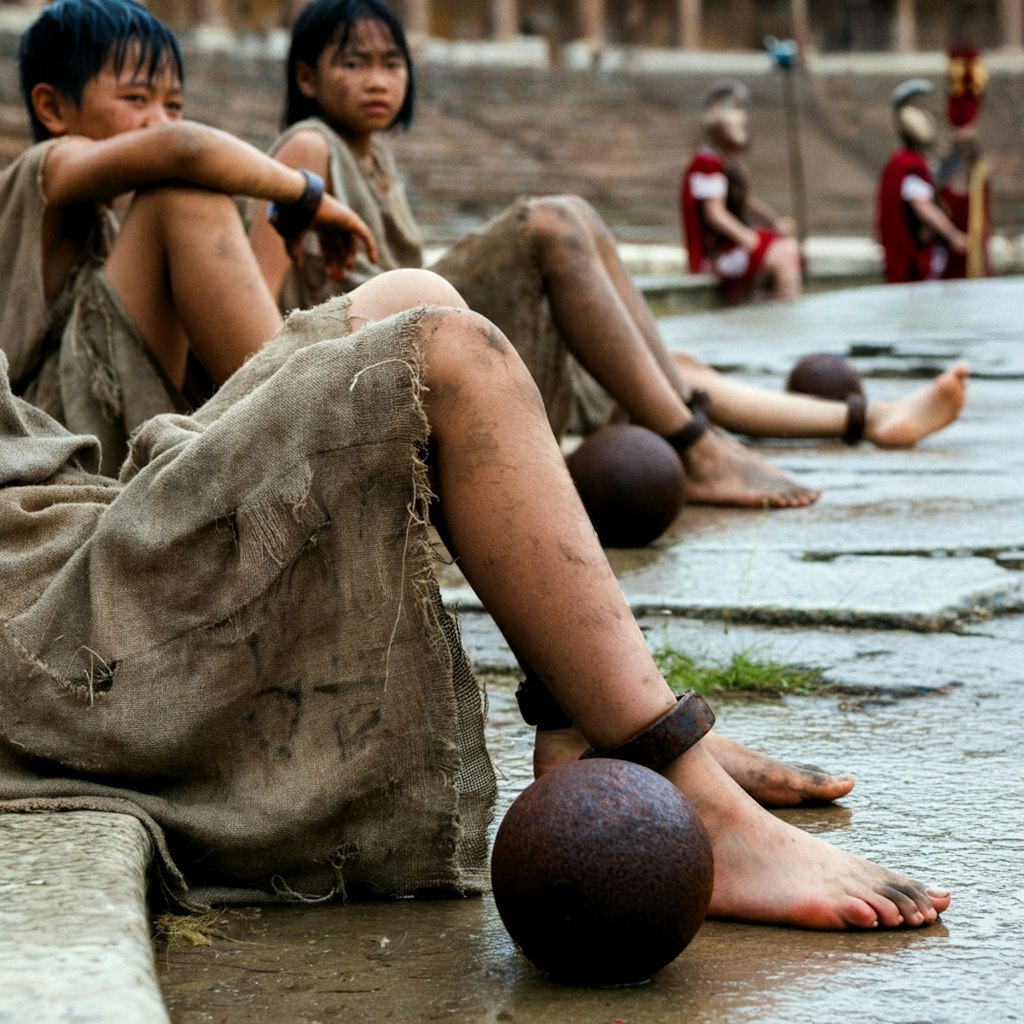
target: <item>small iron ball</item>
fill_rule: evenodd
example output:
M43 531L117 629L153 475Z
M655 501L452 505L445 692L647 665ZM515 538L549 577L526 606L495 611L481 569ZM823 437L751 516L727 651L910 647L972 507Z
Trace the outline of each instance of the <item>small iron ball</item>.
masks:
M572 985L609 986L642 983L677 957L694 937L706 915L713 887L713 861L710 840L693 806L666 778L648 769L626 761L594 758L563 765L541 776L521 793L508 810L497 831L491 858L491 878L495 903L504 926L529 960L553 980Z
M851 362L841 355L828 353L816 353L801 358L790 372L786 386L788 391L801 393L842 401L850 394L863 395L863 384L858 372Z
M665 439L643 427L631 424L618 424L602 428L587 437L566 459L568 468L586 510L602 544L606 547L642 547L659 537L675 519L685 502L685 476L680 456Z

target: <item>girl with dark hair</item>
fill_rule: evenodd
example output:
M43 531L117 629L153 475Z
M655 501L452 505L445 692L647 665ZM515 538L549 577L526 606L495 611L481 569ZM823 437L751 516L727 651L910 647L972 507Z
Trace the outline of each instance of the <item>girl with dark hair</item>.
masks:
M498 325L517 347L540 388L553 430L561 435L573 420L585 431L605 423L616 401L631 419L673 441L685 466L688 502L758 507L802 507L817 499L817 492L796 484L752 452L717 430L701 430L702 414L691 409L693 395L701 389L712 398L706 415L718 426L751 436L865 438L881 446L909 446L956 419L966 399L967 365L958 363L930 384L894 402L830 401L755 388L724 377L685 352L668 353L647 305L618 256L615 241L594 208L577 196L525 197L456 244L431 267L456 287L471 307ZM295 24L287 67L285 130L271 151L281 162L322 175L330 192L360 215L377 241L379 260L375 265L360 252L343 282L328 278L315 239L308 239L301 268L291 265L262 214L255 217L250 236L263 274L282 309L308 308L389 268L422 266L423 243L392 154L381 138L390 129L409 126L413 114L414 72L402 25L382 0L313 0Z

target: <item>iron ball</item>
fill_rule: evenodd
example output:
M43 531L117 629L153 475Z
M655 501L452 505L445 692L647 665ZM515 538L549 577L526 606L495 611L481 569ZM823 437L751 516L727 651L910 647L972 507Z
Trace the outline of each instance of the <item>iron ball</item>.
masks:
M675 519L685 502L685 475L679 455L666 440L650 430L634 424L618 424L602 428L587 437L566 459L569 472L602 545L606 547L643 547L661 535Z
M631 762L594 758L563 765L541 776L521 793L508 810L497 831L491 858L491 878L496 907L506 929L528 959L552 980L573 985L608 986L642 983L677 957L696 934L707 912L713 885L713 858L708 834L690 802L665 777Z
M859 373L850 361L841 355L830 353L816 353L802 357L790 372L786 386L788 391L812 395L823 398L844 401L849 394L863 395L863 385Z

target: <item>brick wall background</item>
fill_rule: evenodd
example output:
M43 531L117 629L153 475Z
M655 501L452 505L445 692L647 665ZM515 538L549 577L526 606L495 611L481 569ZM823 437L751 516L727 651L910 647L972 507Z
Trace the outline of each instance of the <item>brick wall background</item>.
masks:
M680 172L698 137L697 108L705 89L723 74L721 69L635 73L531 67L463 66L422 63L417 66L418 112L411 132L394 134L392 142L406 173L413 206L434 243L452 239L520 193L577 192L594 203L624 241L678 242L679 230L676 197ZM896 83L920 73L875 60L819 72L795 71L810 234L871 234L875 179L895 142L890 126L889 96ZM186 46L188 115L230 131L263 148L275 137L279 113L283 61L266 57L233 55ZM1024 59L1015 65L993 66L980 138L993 165L993 219L996 231L1016 236L1024 231ZM755 193L782 213L793 213L781 72L749 73L735 74L752 89L753 145L747 160ZM11 160L29 141L17 87L16 32L0 32L0 166ZM941 97L935 93L933 107L941 115ZM927 76L941 83L941 70Z

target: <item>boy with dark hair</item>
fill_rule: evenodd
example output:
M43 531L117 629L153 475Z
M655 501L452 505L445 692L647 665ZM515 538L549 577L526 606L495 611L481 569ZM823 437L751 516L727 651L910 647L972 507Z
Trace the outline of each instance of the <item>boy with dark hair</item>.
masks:
M281 319L259 276L233 196L244 195L274 201L289 247L311 226L323 237L334 274L345 274L359 239L374 256L374 242L360 218L324 193L317 177L288 169L226 133L183 120L182 61L177 42L169 30L132 0L60 0L44 10L23 36L20 51L21 88L37 143L0 176L0 216L5 237L20 237L21 244L0 254L0 341L8 357L14 390L77 432L100 438L104 471L115 475L124 457L128 435L153 413L193 408L276 332ZM119 229L111 205L133 191Z

